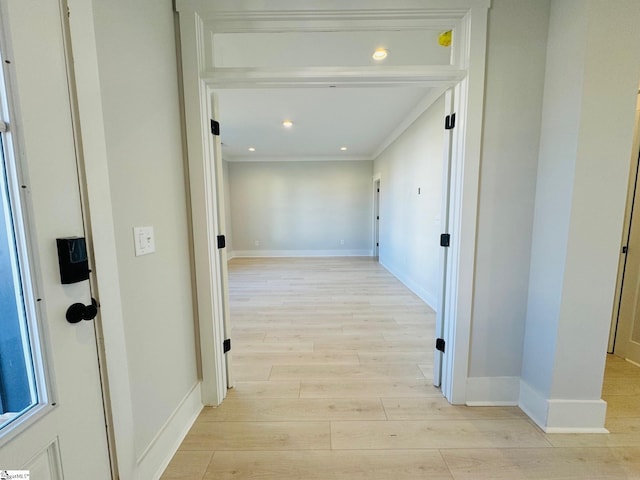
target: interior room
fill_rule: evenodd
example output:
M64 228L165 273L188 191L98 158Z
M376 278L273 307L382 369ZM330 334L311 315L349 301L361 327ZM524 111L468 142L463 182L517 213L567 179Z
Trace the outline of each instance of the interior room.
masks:
M0 468L48 480L279 478L628 478L640 477L639 369L634 363L636 287L633 258L633 197L639 140L634 135L640 67L640 3L632 0L489 0L365 0L309 2L290 0L111 0L0 0L0 202L2 211L0 309L11 317L0 337ZM83 274L69 279L63 273L71 267ZM616 325L617 311L633 321Z

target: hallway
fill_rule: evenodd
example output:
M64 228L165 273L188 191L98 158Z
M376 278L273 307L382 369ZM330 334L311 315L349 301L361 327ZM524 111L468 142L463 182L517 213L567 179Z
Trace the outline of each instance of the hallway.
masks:
M177 453L162 479L373 479L590 478L609 479L640 478L640 417L637 398L640 386L640 370L617 358L609 358L604 398L611 403L607 425L611 435L545 435L516 407L466 407L450 405L431 384L435 313L371 258L233 259L229 264L230 296L233 330L233 361L236 385L219 408L205 408Z

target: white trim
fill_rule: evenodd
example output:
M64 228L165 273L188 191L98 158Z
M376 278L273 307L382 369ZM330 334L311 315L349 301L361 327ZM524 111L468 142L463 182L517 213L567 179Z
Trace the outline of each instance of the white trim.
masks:
M233 258L274 257L350 257L354 256L359 257L370 257L374 254L371 250L361 249L359 250L237 250L232 252Z
M260 163L269 162L308 162L341 161L372 161L376 158L372 156L308 156L293 157L281 156L232 156L223 152L224 160L230 163L243 162L256 162Z
M535 423L543 429L547 422L547 411L548 407L546 398L530 386L524 381L520 379L520 392L518 404L519 408Z
M450 3L439 7L431 4L429 8L407 8L399 10L389 9L386 4L384 9L366 7L357 9L341 10L303 10L297 5L298 10L287 10L259 11L248 6L243 13L228 11L212 11L206 17L206 26L208 30L218 33L260 33L281 32L284 28L289 32L301 32L365 31L370 30L385 31L401 29L440 29L445 30L452 27L452 22L463 17L469 7L469 2L463 0L463 5L454 5ZM484 2L488 8L488 0Z
M213 153L211 173L215 179L211 194L215 196L214 202L216 207L215 218L216 223L214 229L217 235L224 236L226 229L224 172L223 159L221 150L222 144L219 136L209 135ZM232 333L231 318L228 295L228 264L226 248L216 248L216 270L218 305L217 318L222 318L222 324L218 334L222 337L217 340L221 344L223 340L231 339ZM234 387L232 363L232 351L222 352L224 363L225 385L227 389ZM211 89L207 89L206 95L209 100L208 119L219 119L217 97Z
M469 377L467 381L467 398L466 405L471 406L518 406L520 391L520 377Z
M424 8L425 0L406 0L402 3L409 9L408 13L412 19L419 13L433 17L440 13L450 13L459 10L465 11L472 7L480 7L489 8L491 0L429 0L429 9ZM202 12L204 17L209 14L208 18L213 18L217 15L222 15L226 12L232 12L228 15L233 15L233 6L237 6L237 0L219 0L215 2L208 0L176 0L176 10L180 12L189 8L196 9ZM383 14L389 17L394 17L402 15L389 7L389 0L350 0L349 5L353 10L346 10L343 15L352 17L356 15L363 16L372 11L370 15L375 17ZM293 4L297 8L284 11L291 17L298 19L305 14L314 17L325 12L332 13L336 12L331 10L315 10L316 2L300 2L295 1L288 3L278 1L278 5L281 10L273 12L276 19L281 18L283 5ZM256 11L264 6L264 0L245 0L243 5L248 12ZM262 18L268 18L270 12L261 12L254 12ZM344 12L338 9L338 13Z
M392 67L385 68L365 66L359 67L315 67L270 69L266 68L218 68L202 72L199 77L210 86L216 89L231 88L267 88L300 87L307 88L316 86L321 87L329 85L357 87L387 85L414 85L435 87L446 86L452 86L463 78L467 72L456 67L448 66L426 66Z
M544 429L545 433L550 434L607 434L611 432L605 428L559 428L549 427Z
M460 54L459 61L468 65L469 70L466 78L455 87L454 101L456 105L457 126L454 130L454 152L452 158L452 184L450 210L451 245L449 254L446 292L448 308L445 312L445 340L449 346L443 356L442 392L452 404L462 404L466 403L466 384L468 373L471 332L471 321L473 313L474 281L478 208L479 182L483 117L487 27L487 9L474 7L467 15L460 28L455 31L461 39L458 45L466 50Z
M450 233L451 179L451 171L454 136L450 130L445 130L443 145L442 164L441 220L440 233ZM435 337L445 339L445 315L449 307L447 303L447 280L451 273L448 267L449 248L441 248L439 258L440 287L437 300L435 331ZM433 385L437 387L442 387L442 378L444 353L436 349L434 344ZM448 89L444 95L445 108L444 113L445 117L454 113L454 89Z
M82 143L88 204L90 208L90 224L96 273L96 282L99 288L100 315L96 320L101 322L106 363L106 369L111 407L119 478L132 478L135 474L135 440L134 421L125 329L120 288L115 234L109 178L108 163L96 40L93 4L82 0L68 0L68 5L73 14L69 17L70 35L73 48L73 57L79 121L82 129Z
M379 229L380 201L381 173L377 171L372 178L372 204L371 221L372 219L371 229L372 241L371 246L372 252L371 256L379 259L380 247L375 244L379 243L379 237L380 233Z
M137 458L137 478L146 478L159 479L199 415L203 408L201 400L200 382L197 382L183 398L142 454Z
M549 399L548 404L547 424L542 428L548 433L559 433L562 431L566 431L590 433L608 433L604 427L607 407L607 403L603 400L567 400Z
M429 292L424 289L416 282L394 268L386 264L382 261L379 263L390 273L394 276L410 290L415 294L432 309L435 311L438 304L436 295Z
M219 291L220 283L215 235L217 227L216 187L213 175L214 147L209 130L209 120L206 115L209 109L206 87L197 74L204 62L203 30L202 21L196 12L186 12L180 15L180 35L182 47L182 65L184 92L185 120L187 135L188 162L194 249L201 370L202 374L202 400L205 405L218 406L225 397L227 392L226 383L225 358L222 351L223 331Z
M607 405L604 400L582 400L548 399L521 380L519 406L545 433L609 433L604 427Z

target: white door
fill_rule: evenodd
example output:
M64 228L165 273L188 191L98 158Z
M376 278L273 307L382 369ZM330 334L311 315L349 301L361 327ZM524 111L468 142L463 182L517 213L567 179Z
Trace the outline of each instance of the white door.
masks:
M25 239L30 244L21 260L19 269L23 277L26 317L35 322L30 333L30 350L35 358L35 378L30 381L33 404L25 413L0 429L0 470L31 470L32 479L98 480L111 478L94 324L91 320L70 324L65 317L68 307L76 303L89 304L92 299L88 280L66 285L61 284L57 257L56 238L84 236L68 86L63 31L63 17L66 13L57 0L0 0L2 20L2 65L8 88L9 109L5 109L2 120L8 124L8 131L1 134L8 180L5 184L13 192L12 219L19 238L22 231L20 205L24 206L28 220ZM41 356L43 365L42 376L37 366ZM18 237L17 254L23 251ZM18 169L13 176L13 165Z
M373 220L374 224L373 249L373 258L379 258L379 245L380 223L380 180L378 179L374 181L374 216Z
M231 389L234 385L234 381L232 365L232 353L231 346L232 328L229 304L228 281L228 262L227 247L218 245L218 255L216 261L217 278L219 282L218 293L220 297L219 303L220 307L218 315L221 315L224 341L224 360L226 376L226 387ZM215 166L212 172L214 176L216 199L216 215L215 219L218 238L225 237L226 225L224 173L222 158L222 152L221 133L212 136L213 161ZM209 115L211 119L219 120L218 100L215 92L209 91L210 101L210 108Z
M640 365L640 218L640 204L636 182L631 218L631 224L627 246L626 260L624 266L624 274L620 299L618 333L616 339L614 352L635 363Z
M453 151L453 137L451 129L446 129L445 134L443 154L442 207L441 205L441 232L444 234L449 234L450 193L451 187L451 162ZM445 326L444 322L447 296L446 285L448 261L448 247L441 248L440 259L440 269L442 281L442 288L440 294L440 300L436 314L436 324L435 333L436 339L444 339ZM440 388L442 381L442 373L443 351L437 347L434 351L434 373L433 384ZM450 123L454 110L454 105L453 90L449 89L445 94L445 113Z
M640 145L640 95L637 97L636 122L633 147L634 157L632 161L631 178L629 184L628 202L626 216L628 228L623 237L624 249L622 255L618 284L618 300L617 317L613 323L612 336L613 349L614 353L640 365L640 187L638 180L640 161L639 155Z

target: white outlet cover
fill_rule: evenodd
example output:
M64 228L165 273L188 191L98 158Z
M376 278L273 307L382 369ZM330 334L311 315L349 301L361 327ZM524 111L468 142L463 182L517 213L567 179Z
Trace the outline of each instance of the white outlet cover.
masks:
M134 237L135 255L140 256L150 254L155 252L155 243L154 230L153 226L143 226L139 227L134 227Z

